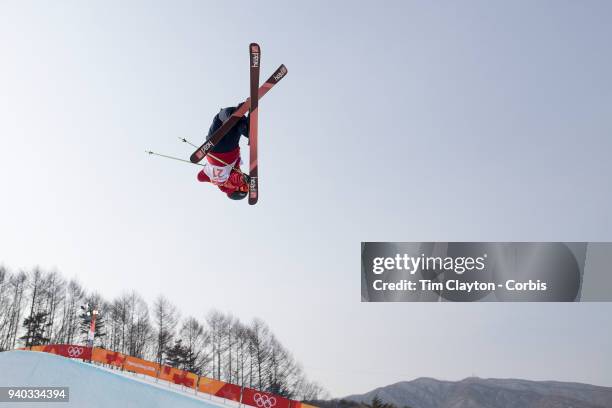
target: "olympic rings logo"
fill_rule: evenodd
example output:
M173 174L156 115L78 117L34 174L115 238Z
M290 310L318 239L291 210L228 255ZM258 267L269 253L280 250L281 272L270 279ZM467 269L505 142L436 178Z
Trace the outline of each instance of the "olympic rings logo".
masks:
M79 347L71 346L69 347L68 348L68 353L69 357L73 358L77 358L81 356L82 355L84 351L82 347Z
M254 401L259 408L273 408L276 404L276 398L272 396L269 396L265 394L255 393L253 397Z

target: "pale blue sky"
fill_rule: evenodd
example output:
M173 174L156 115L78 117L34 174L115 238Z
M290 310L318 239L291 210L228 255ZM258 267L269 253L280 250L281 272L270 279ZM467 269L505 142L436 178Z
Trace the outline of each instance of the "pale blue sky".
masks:
M186 313L201 317L212 307L229 311L244 319L263 317L303 364L308 374L339 396L421 376L456 380L470 375L577 381L612 386L612 304L360 304L360 241L534 240L570 241L611 240L610 194L612 110L611 3L602 1L335 2L245 2L3 1L0 5L0 262L10 267L55 267L109 298L134 288L150 300L162 292ZM237 103L248 95L248 44L255 40L262 46L262 80L283 62L290 74L260 102L260 203L255 207L230 200L210 186L196 183L197 167L145 156L145 148L188 157L192 149L177 142L178 136L201 142L218 107Z

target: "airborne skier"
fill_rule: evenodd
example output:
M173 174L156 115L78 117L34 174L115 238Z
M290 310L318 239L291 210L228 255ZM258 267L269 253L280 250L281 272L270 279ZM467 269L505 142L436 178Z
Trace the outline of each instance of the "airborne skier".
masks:
M197 175L197 179L201 182L209 182L215 185L231 199L236 200L244 199L247 195L249 190L248 177L241 171L240 166L241 162L239 141L241 136L249 137L249 118L243 115L238 121L210 151L203 163L203 168ZM223 108L215 115L208 134L207 140L221 127L240 106Z
M204 168L197 174L197 179L201 182L209 182L215 185L231 199L240 200L249 195L249 205L257 204L259 195L257 146L258 106L259 100L287 74L287 68L281 64L275 72L259 87L260 56L260 48L258 44L252 42L249 46L250 62L250 97L235 107L222 108L214 118L205 142L199 147L184 138L178 138L184 142L197 148L191 155L188 162L200 165ZM241 162L239 142L242 135L249 139L249 175L245 174L240 168ZM185 162L182 158L158 153L151 151L145 151L149 154ZM248 111L250 116L245 116ZM205 158L204 162L200 163Z

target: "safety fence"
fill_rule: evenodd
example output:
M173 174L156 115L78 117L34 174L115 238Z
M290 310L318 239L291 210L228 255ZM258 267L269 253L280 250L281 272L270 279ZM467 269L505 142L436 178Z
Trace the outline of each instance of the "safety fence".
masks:
M194 391L208 394L258 408L316 408L314 406L273 394L197 375L193 373L120 353L100 348L66 344L53 344L53 345L31 346L28 350L45 352L76 359L95 362L121 370L143 375L181 385Z

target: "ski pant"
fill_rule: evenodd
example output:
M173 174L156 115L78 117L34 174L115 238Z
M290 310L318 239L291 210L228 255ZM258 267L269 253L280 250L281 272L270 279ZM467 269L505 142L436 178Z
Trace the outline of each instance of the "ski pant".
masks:
M242 117L238 123L228 131L224 137L221 140L211 151L220 153L232 151L239 147L240 136L243 135L248 138L248 120L246 117ZM214 117L213 122L209 130L209 136L213 134L222 124L237 108L227 108L221 109L221 112Z

